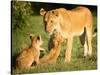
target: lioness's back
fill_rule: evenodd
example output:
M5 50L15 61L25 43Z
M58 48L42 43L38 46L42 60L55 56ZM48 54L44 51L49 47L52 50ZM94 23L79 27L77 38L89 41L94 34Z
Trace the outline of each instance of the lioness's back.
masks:
M63 24L62 22L62 28L65 29L66 29L66 25L67 27L67 28L71 29L71 31L70 30L68 31L72 32L70 31L75 32L77 36L77 33L79 35L82 31L83 33L84 27L91 25L90 26L92 25L92 15L89 9L85 7L79 6L81 7L74 8L76 9L68 10L67 10L63 8L59 8L58 10L61 16ZM70 28L70 27L71 27L72 28Z

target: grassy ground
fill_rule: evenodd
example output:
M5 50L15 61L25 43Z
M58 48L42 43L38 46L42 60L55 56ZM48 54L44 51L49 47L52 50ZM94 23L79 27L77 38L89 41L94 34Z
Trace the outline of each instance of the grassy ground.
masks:
M90 58L83 58L83 49L82 45L81 45L78 37L75 37L73 44L72 56L72 60L70 64L63 63L64 59L64 55L65 49L66 49L65 44L62 44L61 52L58 59L56 64L44 64L36 66L32 69L28 70L24 70L20 72L22 73L36 73L51 72L66 71L70 71L85 70L92 70L97 69L97 40L96 36L95 39L94 37L92 42L93 44L93 56ZM44 42L43 46L46 50L46 53L45 54L49 53L48 52L47 48L49 36L47 33L45 33L44 29L43 20L41 16L31 16L27 21L27 26L23 28L25 29L21 30L17 30L19 29L12 31L12 54L13 60L12 58L13 63L15 60L15 56L16 58L17 54L19 54L22 49L23 48L24 48L29 45L30 45L30 39L28 35L26 34L29 32L36 34L41 34L42 38ZM96 17L94 14L94 26L92 27L96 28L97 23L96 21ZM12 73L14 74L18 72L17 70L12 68Z

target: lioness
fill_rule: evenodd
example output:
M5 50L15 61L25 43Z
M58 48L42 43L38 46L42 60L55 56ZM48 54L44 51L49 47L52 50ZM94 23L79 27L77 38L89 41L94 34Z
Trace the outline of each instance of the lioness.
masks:
M41 36L34 36L31 34L30 33L31 45L29 48L23 50L17 58L16 61L16 68L21 69L25 68L26 69L31 68L33 62L34 62L35 60L36 64L40 64L39 63L40 50L45 50L39 46L43 45L42 44Z
M53 9L55 10L46 11L42 8L40 11L40 14L43 16L45 28L45 31L50 33L51 35L56 29L57 33L58 31L62 37L66 40L67 40L67 49L65 53L65 60L63 61L68 62L70 62L71 58L71 54L73 39L74 36L80 36L80 40L82 44L83 46L84 44L84 56L88 56L87 55L91 56L92 54L92 33L93 19L92 15L89 9L86 7L79 6L79 7L74 8L76 9L68 10L63 8Z

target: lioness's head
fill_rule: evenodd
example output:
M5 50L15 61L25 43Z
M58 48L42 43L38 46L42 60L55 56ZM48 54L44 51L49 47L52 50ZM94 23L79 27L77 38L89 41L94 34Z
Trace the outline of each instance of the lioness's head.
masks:
M46 11L42 8L41 10L40 8L40 16L41 14L44 18L45 31L50 33L51 35L55 29L56 31L57 26L59 23L58 24L59 20L58 22L59 18L59 14L57 10L55 9L56 10Z

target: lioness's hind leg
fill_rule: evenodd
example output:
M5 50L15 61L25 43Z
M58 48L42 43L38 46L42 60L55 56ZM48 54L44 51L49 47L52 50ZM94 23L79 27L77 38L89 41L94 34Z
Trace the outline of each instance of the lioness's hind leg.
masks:
M85 37L84 49L84 56L86 57L88 54L88 47L86 38Z
M84 32L80 37L80 41L81 43L84 47L84 56L87 56L88 52L87 40L86 35L86 28L84 28Z
M92 54L92 29L88 30L90 29L87 30L87 35L88 47L88 55L91 56Z

